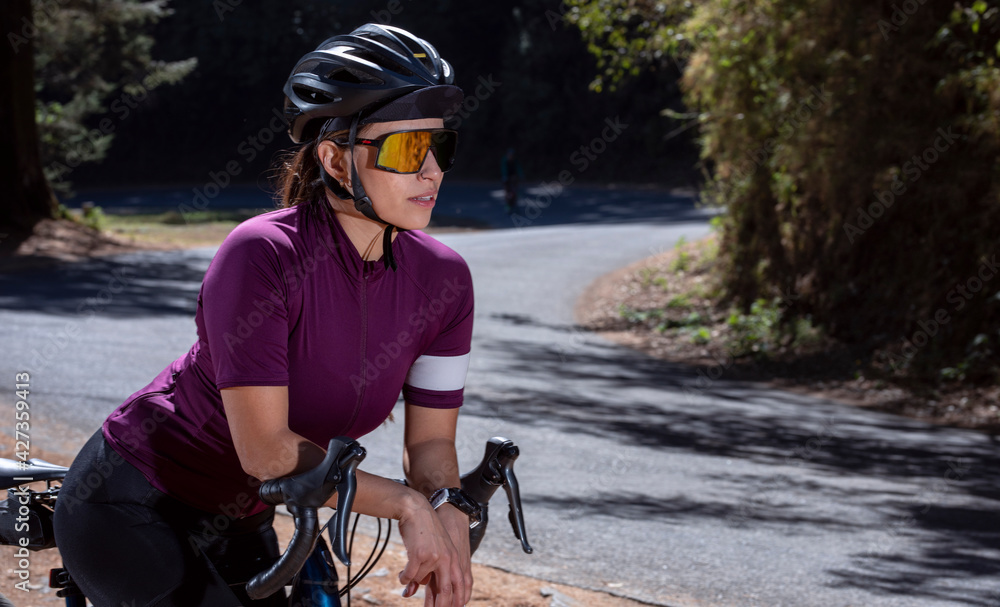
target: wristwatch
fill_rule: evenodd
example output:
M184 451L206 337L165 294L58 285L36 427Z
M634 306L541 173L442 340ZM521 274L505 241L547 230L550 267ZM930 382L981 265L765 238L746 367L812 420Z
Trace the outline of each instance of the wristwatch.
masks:
M442 488L435 491L429 498L432 506L435 510L444 503L449 503L453 505L469 517L469 525L470 529L479 525L482 519L482 508L478 503L459 488L453 487L451 488Z

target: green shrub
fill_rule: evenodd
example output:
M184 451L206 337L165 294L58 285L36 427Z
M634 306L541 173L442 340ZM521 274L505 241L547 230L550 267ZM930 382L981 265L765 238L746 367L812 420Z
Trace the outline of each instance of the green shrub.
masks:
M682 236L676 243L674 248L677 256L671 261L670 270L675 273L689 271L692 261L692 255L686 251L683 248L686 243L686 238Z
M670 298L665 306L669 309L682 309L690 308L691 304L690 298L687 293Z
M898 3L863 0L727 0L635 2L628 0L566 0L568 21L577 25L598 61L596 86L606 88L647 70L682 65L686 113L673 108L663 115L700 127L699 139L707 180L701 199L726 211L711 223L720 236L718 272L727 298L742 310L776 293L799 292L799 297L786 315L803 317L832 337L876 351L907 339L939 310L956 311L953 287L974 279L997 253L996 227L1000 224L1000 7L995 0L923 2L900 24ZM910 369L915 373L975 376L971 369L994 369L966 347L980 334L996 336L1000 327L1000 279L995 278L951 316L948 328L915 353ZM733 327L752 352L767 348L768 314L733 315ZM942 360L965 360L967 367L936 364Z
M691 341L696 344L703 345L709 343L711 339L711 334L708 328L704 327L698 327L691 333Z
M771 302L761 299L753 303L748 314L741 314L734 311L728 318L727 323L733 334L734 351L742 355L755 354L764 354L771 350L777 342L777 326L780 319L781 313L776 301Z
M102 208L91 203L83 204L82 223L91 228L100 231L104 230L106 226L106 217Z

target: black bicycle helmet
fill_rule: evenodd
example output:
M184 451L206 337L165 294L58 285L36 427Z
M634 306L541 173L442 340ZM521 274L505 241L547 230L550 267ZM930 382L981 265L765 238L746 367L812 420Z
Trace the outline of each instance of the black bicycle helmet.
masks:
M291 139L298 144L315 138L324 122L330 118L354 116L365 109L426 87L453 83L454 75L451 65L443 59L431 44L398 27L370 23L357 28L349 34L331 37L299 60L284 86L285 101L284 110Z
M461 99L461 90L453 86L454 71L432 45L400 28L372 23L359 27L349 34L331 37L298 61L284 87L285 98L284 111L291 139L298 144L323 136L328 132L349 129L349 143L352 159L356 134L363 114L373 121L401 119L398 112L386 111L394 100L409 96L426 96L433 108L424 108L418 100L411 100L407 110L418 113L408 117L446 117ZM386 225L383 240L383 260L386 266L397 269L392 250L391 233L397 227L378 217L352 161L351 172L352 193L336 182L321 166L320 175L326 187L339 197L353 199L356 209L372 220ZM418 115L429 109L432 115Z

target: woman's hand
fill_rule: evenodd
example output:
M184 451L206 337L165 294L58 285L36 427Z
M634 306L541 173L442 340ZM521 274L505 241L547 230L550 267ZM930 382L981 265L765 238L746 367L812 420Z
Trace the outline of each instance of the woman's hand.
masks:
M466 518L464 552L457 549L452 533L461 534L456 525L461 522L451 513L439 515L422 496L417 495L414 505L400 519L399 528L407 553L407 564L399 576L400 583L406 586L403 596L408 597L415 594L420 585L426 585L424 607L463 607L471 598L471 574L469 562L468 521L464 514L449 506L442 506L441 510L455 510L460 517Z
M471 569L471 548L469 536L469 516L453 505L447 503L440 506L436 511L458 553L458 564L461 576L464 581L466 592L463 605L470 601L473 584L473 579Z

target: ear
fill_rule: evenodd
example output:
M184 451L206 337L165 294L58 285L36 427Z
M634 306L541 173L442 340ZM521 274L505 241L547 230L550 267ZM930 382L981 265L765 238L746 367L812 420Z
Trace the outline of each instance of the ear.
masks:
M317 154L320 162L330 176L336 181L346 184L350 182L349 160L350 156L349 151L338 146L329 139L321 141L318 145Z

